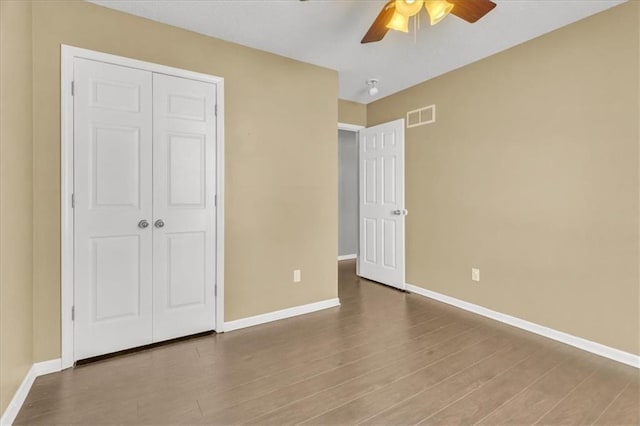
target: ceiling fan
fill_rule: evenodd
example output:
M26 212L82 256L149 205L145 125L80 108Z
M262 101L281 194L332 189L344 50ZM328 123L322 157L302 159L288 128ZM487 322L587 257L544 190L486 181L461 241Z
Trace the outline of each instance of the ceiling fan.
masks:
M418 14L424 5L430 18L431 25L438 23L450 13L468 22L473 23L479 20L493 9L497 4L489 0L390 0L385 5L363 38L361 43L377 42L383 39L387 32L391 29L408 32L408 22L409 18Z

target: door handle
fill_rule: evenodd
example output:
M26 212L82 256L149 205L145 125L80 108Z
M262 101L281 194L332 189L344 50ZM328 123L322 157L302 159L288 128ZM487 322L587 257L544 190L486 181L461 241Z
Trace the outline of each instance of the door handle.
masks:
M161 228L165 226L165 222L161 219L159 219L155 221L154 226L157 228Z
M144 229L148 227L149 226L149 222L147 220L143 219L144 220L139 221L138 226L139 228Z
M408 210L406 209L397 209L399 210L395 210L391 213L394 215L400 216L404 216L408 215Z

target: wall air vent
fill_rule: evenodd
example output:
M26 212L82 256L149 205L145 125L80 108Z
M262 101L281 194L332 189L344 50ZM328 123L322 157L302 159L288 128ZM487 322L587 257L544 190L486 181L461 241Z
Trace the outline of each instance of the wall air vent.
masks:
M407 119L406 117L407 128L410 128L424 125L434 123L436 120L436 108L435 104L407 112Z

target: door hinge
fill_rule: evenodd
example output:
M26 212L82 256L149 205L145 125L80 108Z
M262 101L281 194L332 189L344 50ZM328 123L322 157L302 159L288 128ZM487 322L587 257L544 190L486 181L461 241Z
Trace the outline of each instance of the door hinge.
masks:
M214 195L214 207L217 207L217 195L218 194Z
M76 194L72 193L71 198L71 207L74 208L75 208L75 195Z
M218 284L214 285L214 296L217 297L217 285Z
M71 81L71 95L74 96L75 94L75 82L73 81Z
M216 103L215 108L215 116L219 115L218 114L218 106Z
M71 320L74 321L75 319L75 306L72 306L71 309Z

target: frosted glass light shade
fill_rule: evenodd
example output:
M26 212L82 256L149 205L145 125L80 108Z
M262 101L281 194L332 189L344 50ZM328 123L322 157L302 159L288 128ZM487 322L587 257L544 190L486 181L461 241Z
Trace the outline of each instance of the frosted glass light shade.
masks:
M390 21L386 26L387 28L408 33L408 23L409 17L403 15L395 11Z
M426 8L429 15L431 25L435 25L443 19L450 13L454 6L454 5L445 0L428 0L424 1L425 8Z

